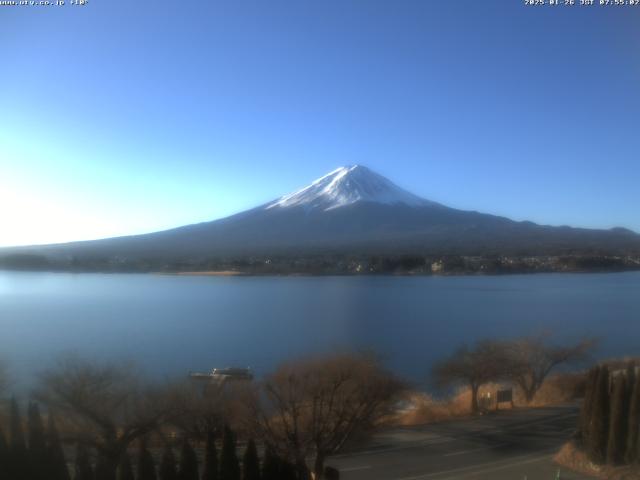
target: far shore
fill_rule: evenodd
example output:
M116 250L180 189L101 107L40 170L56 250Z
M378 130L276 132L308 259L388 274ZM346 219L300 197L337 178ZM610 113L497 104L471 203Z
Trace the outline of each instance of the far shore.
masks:
M245 272L236 271L230 270L223 270L221 271L191 271L169 272L155 272L153 273L164 275L173 275L186 276L184 275L193 276L238 276L249 275Z
M283 271L259 271L217 270L195 271L148 271L85 269L72 269L58 268L54 269L38 268L7 268L0 265L0 272L29 272L52 273L67 273L78 274L87 273L94 274L98 273L107 274L128 274L180 276L244 277L366 277L382 276L391 277L467 277L525 275L556 274L610 274L638 272L640 268L577 269L551 270L553 269L530 270L492 271L470 271L466 270L437 272L413 271L365 272L338 271L316 272L294 271L289 272Z

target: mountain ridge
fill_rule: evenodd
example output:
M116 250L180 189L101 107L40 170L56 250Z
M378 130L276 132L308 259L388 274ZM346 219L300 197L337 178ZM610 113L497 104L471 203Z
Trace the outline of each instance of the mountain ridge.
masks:
M640 255L640 234L619 227L609 230L546 226L527 221L520 222L504 217L472 211L458 210L420 197L399 187L388 179L361 165L352 165L336 169L300 189L259 206L221 219L146 234L52 245L0 249L0 257L10 255L38 255L58 265L84 264L97 261L109 265L124 265L145 262L150 265L164 265L183 262L195 265L219 258L298 257L318 255L462 255L489 256L504 255L525 256L548 255Z

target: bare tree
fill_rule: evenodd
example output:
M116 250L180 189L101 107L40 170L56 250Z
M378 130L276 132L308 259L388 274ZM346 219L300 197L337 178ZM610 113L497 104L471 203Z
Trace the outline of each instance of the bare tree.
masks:
M167 421L192 438L204 442L210 434L219 437L225 425L232 426L236 432L247 425L247 421L254 410L250 407L255 404L256 391L253 385L246 382L210 382L204 383L192 380L188 380L172 385L167 391L167 401L171 407Z
M433 368L433 374L439 386L449 386L455 383L467 384L471 392L471 411L474 415L479 412L478 399L478 392L481 385L506 377L505 369L507 357L506 350L501 342L484 340L477 343L473 349L463 345L450 357L436 364Z
M397 396L403 389L402 383L382 367L378 359L372 356L351 354L340 354L329 357L312 359L284 364L273 374L266 379L263 388L263 405L256 414L258 434L272 447L295 464L301 478L307 478L310 473L305 460L311 455L314 459L313 470L317 479L322 478L325 460L328 456L337 452L358 432L369 430L377 424L391 409Z
M522 338L504 343L508 358L507 362L508 377L521 388L528 403L534 399L535 395L553 369L561 365L583 361L587 358L596 345L596 340L589 338L580 340L570 344L552 344L550 334L542 334L535 336Z
M80 444L95 449L100 458L105 477L115 479L116 468L123 453L134 440L147 434L158 426L167 413L167 406L159 400L163 398L150 387L143 384L130 365L123 364L113 365L96 364L79 358L70 357L60 361L56 368L44 373L41 380L41 387L36 393L37 397L64 419L64 431L63 440Z

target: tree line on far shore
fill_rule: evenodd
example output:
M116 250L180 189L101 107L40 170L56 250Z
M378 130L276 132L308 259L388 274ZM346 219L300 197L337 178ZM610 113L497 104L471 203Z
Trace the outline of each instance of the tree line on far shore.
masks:
M544 254L516 252L506 253L486 252L482 254L465 255L461 254L433 254L414 252L380 253L319 253L276 255L232 256L186 259L182 258L142 257L123 258L97 255L67 256L54 258L32 253L11 253L0 255L0 268L21 271L129 272L185 272L234 271L252 275L273 274L348 275L381 274L465 274L469 273L500 274L577 271L619 271L640 269L640 257L636 251L625 254L589 254L569 251Z

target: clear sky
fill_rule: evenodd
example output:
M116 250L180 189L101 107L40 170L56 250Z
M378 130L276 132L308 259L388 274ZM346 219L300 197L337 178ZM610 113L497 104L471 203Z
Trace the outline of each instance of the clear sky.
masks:
M86 6L72 6L0 6L0 245L45 243L147 232L226 216L285 194L344 164L364 164L418 195L455 207L476 210L544 223L606 228L618 225L640 230L640 6L525 6L521 0L484 1L414 0L206 1L90 0Z

